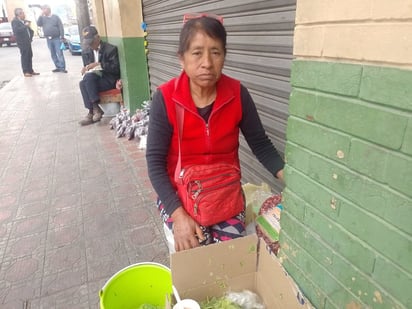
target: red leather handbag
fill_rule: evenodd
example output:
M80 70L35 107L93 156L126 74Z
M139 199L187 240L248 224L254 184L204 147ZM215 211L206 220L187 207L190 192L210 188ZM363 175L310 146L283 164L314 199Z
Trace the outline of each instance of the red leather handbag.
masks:
M244 210L245 202L241 184L241 173L239 168L233 164L221 163L198 165L192 165L182 168L181 165L181 153L180 148L184 114L184 109L176 104L176 110L178 126L179 142L179 155L174 177L179 196L187 213L199 224L205 226L210 226L229 219Z
M186 211L195 221L204 226L210 226L228 219L240 213L244 208L244 200L240 180L241 176L238 168L232 165L223 163L205 165L192 165L181 170L178 179L175 179L178 190L178 194Z

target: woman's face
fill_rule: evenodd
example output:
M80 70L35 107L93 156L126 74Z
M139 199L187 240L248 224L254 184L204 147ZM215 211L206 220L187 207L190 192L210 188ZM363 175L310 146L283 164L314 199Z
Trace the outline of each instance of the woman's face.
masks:
M219 79L221 75L225 59L224 48L221 41L208 36L203 32L198 32L193 38L187 51L179 58L183 69L189 77L191 81L191 83L199 87L205 88L214 86Z

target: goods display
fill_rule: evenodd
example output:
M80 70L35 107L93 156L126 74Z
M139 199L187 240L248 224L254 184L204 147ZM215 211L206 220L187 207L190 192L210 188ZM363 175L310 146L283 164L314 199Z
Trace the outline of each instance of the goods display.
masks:
M125 137L129 140L135 139L139 143L138 148L141 149L146 149L146 141L148 128L149 118L149 114L151 101L144 101L141 108L136 110L132 116L130 111L126 109L122 109L114 118L112 118L109 124L109 128L116 131L116 137L118 138Z
M171 252L170 259L170 268L160 264L152 263L141 263L129 266L115 274L100 291L101 308L110 308L137 309L243 309L312 308L292 279L288 275L275 255L279 249L280 215L283 208L281 204L282 196L278 194L273 194L265 184L258 186L247 184L242 186L246 200L246 223L254 226L256 232L240 238L178 252ZM261 244L266 241L266 245Z
M198 301L202 308L203 301L214 301L226 296L233 292L252 291L258 295L261 302L265 307L239 307L257 309L265 308L269 309L286 308L290 309L305 308L311 308L309 303L301 297L302 293L294 288L297 287L281 265L279 260L261 244L259 238L255 234L243 237L179 252L171 254L171 269L173 284L182 298L189 298Z
M279 241L279 235L281 227L280 224L280 218L283 207L280 203L281 203L282 197L280 194L276 194L267 198L263 203L259 210L258 215L255 220L256 222L256 232L258 236L264 240L274 254L277 255L280 248Z

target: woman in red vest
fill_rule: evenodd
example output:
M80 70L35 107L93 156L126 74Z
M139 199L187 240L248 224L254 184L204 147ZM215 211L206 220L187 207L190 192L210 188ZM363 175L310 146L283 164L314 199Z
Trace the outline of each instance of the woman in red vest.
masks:
M226 52L226 31L221 17L208 14L185 14L184 25L181 31L178 51L182 72L179 76L160 86L153 96L151 107L146 154L149 175L152 185L159 197L158 206L161 216L167 227L173 231L175 251L186 250L200 245L227 240L245 235L245 222L244 210L234 216L211 226L203 226L196 222L185 210L179 197L176 193L176 185L174 181L174 175L179 155L179 146L178 123L176 119L176 105L184 110L184 125L180 142L182 167L194 164L209 164L221 162L232 164L240 168L238 152L239 148L239 130L243 134L248 144L260 162L276 177L283 180L283 172L284 162L266 134L253 101L247 89L238 81L222 73Z

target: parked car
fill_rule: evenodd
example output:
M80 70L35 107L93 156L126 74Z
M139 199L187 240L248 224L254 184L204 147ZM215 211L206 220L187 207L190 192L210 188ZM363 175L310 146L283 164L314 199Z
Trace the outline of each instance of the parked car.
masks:
M7 46L11 46L11 44L15 44L16 43L16 39L13 33L12 27L10 22L2 22L4 23L0 23L0 47L4 46L3 45L3 44L7 44Z
M72 55L77 54L81 54L82 50L81 46L81 42L78 27L78 25L73 25L66 28L65 33L65 41L66 49L67 47Z

